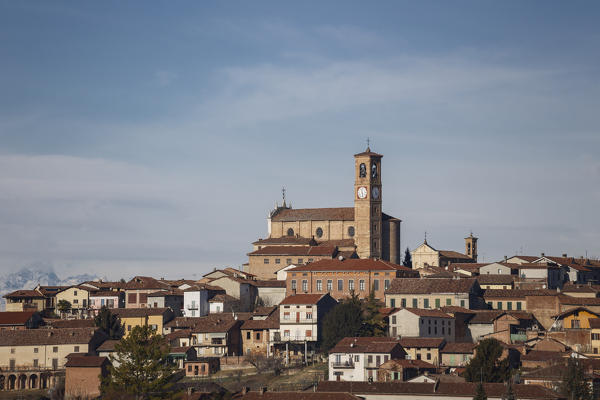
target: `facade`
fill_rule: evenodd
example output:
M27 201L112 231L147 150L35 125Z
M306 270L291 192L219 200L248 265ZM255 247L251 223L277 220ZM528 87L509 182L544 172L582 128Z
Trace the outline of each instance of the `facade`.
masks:
M441 364L445 366L454 367L463 367L467 365L467 364L474 355L476 344L474 343L461 343L456 342L452 343L446 343L440 352L441 356Z
M249 279L240 274L229 274L214 279L210 281L210 285L217 286L225 291L225 293L239 300L241 311L248 311L252 310L258 297L258 288L256 287L254 279Z
M39 290L18 290L2 296L6 299L5 311L9 312L18 311L18 312L27 311L38 311L43 312L46 308L46 298Z
M225 294L217 294L208 301L209 305L209 313L212 314L216 313L229 312L240 311L241 309L240 301L232 296ZM186 315L189 316L195 316L193 315Z
M514 275L496 274L484 275L475 276L482 290L493 289L513 289L515 276Z
M219 370L220 364L218 358L212 357L202 357L192 361L188 361L184 362L185 377L205 377L209 376L213 374Z
M425 374L435 374L437 371L437 367L432 364L422 360L396 359L391 359L380 366L378 371L377 378L378 383L379 382L408 381L409 380Z
M323 317L338 303L328 294L299 294L290 296L283 300L279 306L280 320L280 328L279 337L275 341L317 342L320 338Z
M406 267L381 260L361 259L337 259L333 260L323 260L304 266L300 266L287 270L287 296L297 293L317 294L328 293L336 299L347 297L352 290L361 298L369 297L370 290L374 290L375 297L383 301L385 290L389 288L393 279L400 277L411 277L418 276L418 272Z
M258 280L254 282L254 285L257 289L257 304L264 306L275 306L279 304L286 296L286 285L285 281L273 280Z
M194 285L184 290L183 307L183 317L199 317L207 315L209 311L209 307L208 300L209 292L203 287L198 285Z
M229 314L212 314L200 319L202 322L195 324L191 330L192 334L192 345L196 351L198 357L212 357L235 356L242 355L240 328L243 321L235 319Z
M402 279L394 279L391 284L390 288L385 291L385 301L386 307L405 307L429 309L438 309L444 306L458 306L469 309L478 309L484 307L483 300L481 297L482 292L476 279L470 278L461 279L437 278L406 278Z
M442 338L431 338L409 337L403 337L398 340L407 354L406 358L413 360L424 360L437 366L440 362L440 352L447 342Z
M471 236L466 238L465 239L465 245L469 254L463 254L455 251L447 250L438 250L432 247L426 240L419 246L411 252L412 267L415 269L423 268L427 266L440 267L446 267L451 264L460 263L477 263L477 238Z
M98 292L94 292L89 294L89 308L93 314L97 314L102 307L104 306L108 308L124 308L125 304L125 292L109 291L100 291Z
M241 335L243 352L247 355L252 353L261 354L269 356L275 352L271 341L272 333L279 331L280 326L279 313L279 309L275 308L267 317L254 317L243 322L241 328Z
M184 291L177 289L172 289L168 290L164 290L155 292L148 294L148 307L157 308L170 308L173 312L175 316L182 316L182 311L184 307Z
M411 308L403 308L394 312L389 315L389 336L395 338L407 336L410 337L421 337L425 338L430 337L439 338L443 338L448 342L455 342L455 319L439 310Z
M136 276L129 281L125 286L125 297L126 301L125 308L143 308L148 307L148 294L161 290L165 290L170 289L168 282L160 281L151 277L140 276Z
M82 316L87 314L89 310L89 296L91 289L87 287L83 286L72 286L58 292L55 296L57 306L61 301L67 301L71 305L70 314L75 315Z
M479 271L480 275L506 275L517 274L519 264L499 263L493 263L480 267Z
M100 395L101 377L108 376L108 367L111 363L106 357L92 356L79 356L77 357L70 357L66 364L65 385L65 399L97 399Z
M276 279L277 271L286 265L297 264L305 264L325 259L331 259L337 257L338 249L334 246L319 245L315 246L267 246L255 251L248 253L249 261L249 271L260 271L260 278L265 279Z
M0 331L5 330L16 330L33 329L37 328L43 323L43 319L39 312L35 311L24 311L18 312L0 312Z
M133 328L137 326L150 326L160 334L162 334L164 326L167 322L171 321L174 317L173 311L168 308L138 308L136 309L111 309L110 312L119 317L124 327L124 334L126 338L129 335Z
M590 320L594 319L598 319L600 315L584 307L576 307L562 312L554 316L554 322L550 328L550 331L558 331L566 329L590 329Z
M256 263L250 260L248 271L262 279L273 279L277 270L290 264L305 264L311 255L300 256L296 253L306 251L293 248L313 238L320 242L326 242L316 247L333 245L333 241L344 241L343 246L355 251L359 258L383 259L396 264L400 264L400 220L382 212L382 194L381 163L382 155L372 152L368 147L366 151L355 155L354 207L306 209L293 209L287 205L285 199L281 207L277 206L268 216L268 238L254 243L256 247L261 246L254 251L263 251L274 240L285 237L290 239L281 240L287 242L289 253L275 255L281 263L273 265L269 256L269 264L264 264L264 258ZM332 258L338 255L333 252L318 256ZM353 251L348 252L344 251L343 257L352 257ZM252 257L259 254L250 253ZM317 261L315 254L312 260Z
M378 372L381 365L392 359L399 359L404 358L406 354L397 339L387 338L361 337L346 337L336 344L334 348L329 351L329 380L348 381L371 381L379 379Z

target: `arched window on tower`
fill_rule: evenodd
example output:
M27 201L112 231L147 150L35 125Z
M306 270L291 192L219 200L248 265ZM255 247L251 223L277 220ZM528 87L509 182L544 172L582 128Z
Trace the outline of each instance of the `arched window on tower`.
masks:
M318 227L316 230L316 234L317 238L321 238L323 235L323 231L321 227Z
M355 228L353 226L349 226L348 229L348 236L350 237L354 237L355 233Z
M290 227L287 231L287 236L294 236L294 230L291 228Z

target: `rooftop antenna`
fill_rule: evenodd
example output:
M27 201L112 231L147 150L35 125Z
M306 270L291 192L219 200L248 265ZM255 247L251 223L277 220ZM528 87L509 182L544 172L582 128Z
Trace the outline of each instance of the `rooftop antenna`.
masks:
M427 244L427 233L425 230L424 237L424 243Z
M367 142L367 151L370 151L370 139L368 136L366 140Z
M283 203L282 207L285 208L286 206L286 191L285 187L282 187L282 193Z

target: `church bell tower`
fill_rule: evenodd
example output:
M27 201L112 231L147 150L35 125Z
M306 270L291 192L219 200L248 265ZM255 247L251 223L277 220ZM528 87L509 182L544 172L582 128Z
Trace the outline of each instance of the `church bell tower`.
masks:
M469 236L470 237L465 238L465 254L474 260L474 262L477 262L477 242L478 238L473 236L472 231Z
M360 258L382 258L382 198L381 175L381 163L382 155L372 152L368 146L366 151L354 155L355 161L354 214L354 218L356 226L356 234L355 238L357 249L357 253Z

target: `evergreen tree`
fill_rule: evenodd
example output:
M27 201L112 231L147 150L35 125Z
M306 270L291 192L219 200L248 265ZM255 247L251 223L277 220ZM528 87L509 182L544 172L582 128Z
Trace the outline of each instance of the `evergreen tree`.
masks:
M62 313L65 313L72 309L71 308L71 303L68 301L63 299L58 302L56 306L57 310L58 310Z
M108 376L102 379L102 399L149 399L170 398L174 397L171 380L175 368L167 360L169 349L165 339L154 331L151 326L135 326L128 336L115 345L115 355L110 356L111 361L118 360L119 364L117 367L110 366Z
M464 375L465 379L470 382L505 382L509 375L509 363L507 358L500 360L503 350L503 348L498 340L490 338L482 340L476 348L476 356L470 360L466 367Z
M109 336L110 339L121 339L124 333L124 329L117 315L111 313L109 309L105 306L102 306L98 315L94 318L95 324L98 327Z
M357 336L361 329L363 321L361 302L353 291L349 298L344 299L325 315L323 321L321 350L326 351L333 347L343 338Z
M407 247L405 251L403 263L403 266L410 268L412 268L412 260L410 251L408 247Z
M387 332L387 326L382 315L379 310L382 306L375 296L374 290L371 290L367 299L362 304L362 318L363 320L361 328L358 334L359 336L372 337L377 337L386 336Z
M513 389L512 382L512 378L509 378L508 382L507 383L507 387L506 391L502 397L502 400L515 400L517 399Z
M566 369L565 368L562 382L560 386L560 391L562 395L571 400L592 400L592 393L589 385L586 379L584 368L578 360L571 358L569 358Z
M473 398L473 400L487 400L487 395L484 388L482 383L480 382L477 386L477 390L475 395Z

